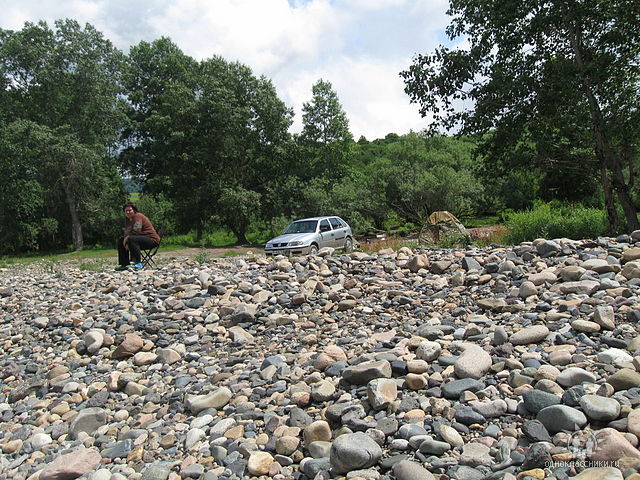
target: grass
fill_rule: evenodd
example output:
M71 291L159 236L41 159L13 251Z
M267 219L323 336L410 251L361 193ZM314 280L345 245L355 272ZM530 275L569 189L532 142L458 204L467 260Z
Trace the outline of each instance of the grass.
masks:
M235 257L244 255L243 253L235 251L228 251L223 254L223 257Z
M414 248L418 247L418 242L414 240L410 240L397 236L389 236L381 239L363 243L360 246L363 251L370 253L374 253L384 249L391 249L396 251L403 247Z
M19 255L11 255L0 257L0 268L6 268L10 266L16 266L29 264L37 262L42 262L46 265L51 264L55 264L61 261L77 261L80 268L86 270L90 270L97 267L91 265L96 263L108 264L113 262L117 257L117 250L114 248L93 248L89 247L79 252L74 251L42 253L36 252ZM159 251L165 252L181 250L184 246L172 245L165 246L163 243Z
M486 216L467 218L468 217L460 218L460 220L466 228L480 227L482 226L495 225L501 223L501 218L496 215L492 216Z
M607 234L607 224L605 212L599 209L587 208L577 205L561 205L550 203L541 203L536 205L528 211L509 214L506 227L510 230L507 239L509 243L516 244L525 241L531 241L537 238L553 238L566 237L574 239L593 238Z

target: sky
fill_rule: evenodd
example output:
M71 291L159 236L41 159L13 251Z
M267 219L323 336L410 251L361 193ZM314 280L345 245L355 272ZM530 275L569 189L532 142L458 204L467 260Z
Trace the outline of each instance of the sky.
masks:
M229 61L239 61L250 67L255 75L264 75L273 81L279 96L295 113L292 133L302 129L302 105L312 99L311 87L321 78L331 83L348 117L350 130L356 140L364 135L369 141L391 133L403 134L424 129L430 119L419 116L417 104L411 104L399 72L409 67L415 54L430 52L446 40L444 30L450 19L446 16L447 0L21 0L0 0L0 28L18 30L28 21L45 20L51 27L56 19L73 18L82 24L91 23L126 54L131 45L165 36L170 38L185 53L199 60L219 55Z

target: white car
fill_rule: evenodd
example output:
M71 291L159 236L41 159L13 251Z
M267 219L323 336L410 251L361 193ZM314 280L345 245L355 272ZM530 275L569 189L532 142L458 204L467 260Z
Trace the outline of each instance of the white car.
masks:
M327 216L325 217L314 217L294 221L286 229L283 234L268 241L265 246L265 255L316 255L321 248L330 247L350 252L353 248L353 235L351 229L347 223L338 216Z

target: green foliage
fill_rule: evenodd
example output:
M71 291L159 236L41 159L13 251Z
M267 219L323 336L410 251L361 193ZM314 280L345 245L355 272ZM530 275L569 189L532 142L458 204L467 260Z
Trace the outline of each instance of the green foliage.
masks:
M172 202L166 198L164 194L161 193L157 194L141 194L135 203L139 211L145 214L152 222L155 228L161 230L163 237L177 234L176 215Z
M466 235L461 235L457 233L453 232L443 232L440 237L436 245L439 248L451 249L452 248L463 248L471 243L471 238Z
M93 259L84 261L78 263L78 268L84 271L99 272L104 271L109 268L110 262L103 260L97 260Z
M618 223L614 201L614 194L621 205L630 228L640 228L635 208L630 195L637 163L640 134L640 78L638 64L640 53L640 31L637 20L640 16L640 3L623 0L594 0L587 2L525 0L498 5L492 0L450 0L451 23L446 32L451 40L464 39L464 47L439 46L435 51L415 57L414 63L400 75L405 79L406 91L414 102L418 103L422 116L430 116L430 130L455 129L465 134L482 134L481 151L493 177L510 177L506 172L514 169L536 173L541 187L552 194L549 198L582 199L594 196L594 182L599 181L611 230L615 230ZM530 202L531 194L505 202L504 207L521 208L523 201Z
M506 242L515 244L525 241L531 241L537 238L558 238L565 237L574 239L593 238L608 234L606 216L602 210L583 207L579 205L564 205L556 203L539 203L529 211L509 214L506 224L508 231Z
M218 217L222 220L223 224L228 226L233 232L240 243L247 243L246 232L251 220L255 219L260 207L260 194L240 187L234 188L223 188L218 199L220 210Z
M14 219L1 218L0 248L4 251L18 251L27 248L53 248L73 242L75 250L83 248L85 235L92 241L104 238L103 231L115 216L108 212L113 201L121 202L123 195L114 160L109 154L122 124L120 73L123 55L90 24L83 28L73 20L55 21L55 29L50 29L44 21L37 24L27 23L21 31L0 30L0 81L3 85L1 118L4 122L0 142L0 154L10 175L0 175L0 195L7 200L8 212Z
M205 248L202 248L195 256L194 258L197 263L201 264L206 263L210 260L209 255Z
M173 204L179 221L177 227L183 231L195 229L199 238L205 233L205 226L214 217L237 234L241 241L251 216L244 207L259 208L259 197L267 190L269 182L264 182L264 170L275 176L286 170L280 165L290 157L282 154L289 140L287 130L291 122L292 111L278 98L273 83L263 77L256 77L247 66L215 57L198 62L183 53L169 39L163 38L150 43L142 42L131 49L125 80L130 100L129 117L132 125L126 132L127 147L120 156L132 174L145 180L144 192L163 193ZM245 210L240 218L235 210L236 204Z
M320 79L312 86L312 100L304 103L302 109L303 129L298 139L300 146L304 169L301 173L303 178L316 177L333 178L342 176L349 161L350 151L350 146L353 140L349 130L348 119L330 82Z

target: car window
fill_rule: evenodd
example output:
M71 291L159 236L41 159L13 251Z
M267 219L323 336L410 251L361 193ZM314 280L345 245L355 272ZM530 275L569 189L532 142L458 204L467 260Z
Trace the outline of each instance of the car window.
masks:
M330 231L331 229L331 227L328 220L324 219L320 221L320 231Z
M330 219L330 222L334 230L335 229L343 228L343 226L339 219L338 219L334 217Z
M285 234L308 233L315 233L317 224L317 220L312 220L308 221L302 221L294 222L288 226L284 233Z

